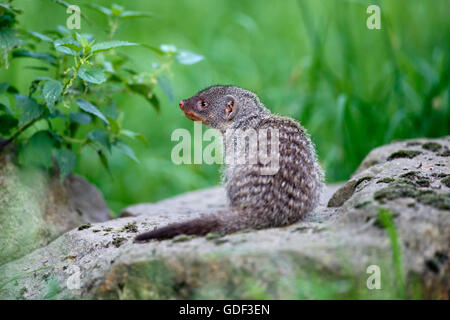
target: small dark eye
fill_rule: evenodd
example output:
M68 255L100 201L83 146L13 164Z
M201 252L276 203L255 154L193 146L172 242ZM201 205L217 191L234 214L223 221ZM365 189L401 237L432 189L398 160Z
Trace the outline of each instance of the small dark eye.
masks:
M199 100L197 104L197 105L200 110L205 109L208 105L208 103L204 100Z

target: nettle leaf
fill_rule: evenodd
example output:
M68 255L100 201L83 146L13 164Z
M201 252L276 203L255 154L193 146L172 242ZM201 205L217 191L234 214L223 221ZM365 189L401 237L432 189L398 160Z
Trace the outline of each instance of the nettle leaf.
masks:
M110 117L116 120L118 119L119 113L119 112L116 105L114 103L110 105L104 110L104 114L108 117L106 118Z
M142 134L131 131L129 130L123 129L120 131L120 135L126 136L133 139L137 139L143 143L144 145L148 146L148 142L147 140Z
M116 4L112 4L111 9L111 11L114 16L118 16L124 11L124 7L121 6Z
M44 110L42 106L37 103L34 99L29 97L17 94L15 97L17 101L17 107L22 110L19 121L19 126L21 127L34 120L39 118L43 113Z
M154 16L154 14L145 12L131 11L127 11L129 10L122 12L119 16L120 19L124 20L134 18L139 18L150 17Z
M105 130L99 129L97 129L87 134L87 136L90 140L98 143L103 146L105 146L110 152L111 148L111 144L109 140L109 136L107 132Z
M62 182L75 168L76 166L76 160L77 160L75 155L71 150L65 149L59 149L54 152L54 156L59 168L60 178Z
M203 56L189 51L184 50L180 50L174 57L177 62L181 64L189 65L194 64L204 59L204 57Z
M169 44L161 44L160 46L160 50L166 53L176 53L177 51L177 49L175 45Z
M174 101L174 98L173 91L170 79L166 76L158 76L157 79L158 84L162 90L168 97L171 103L175 102Z
M40 82L45 81L52 80L52 78L46 77L39 77L34 79L33 79L30 85L29 90L29 96L30 96L38 89L39 85Z
M111 131L114 133L112 134L118 135L120 132L120 125L114 118L107 116L107 118L109 122Z
M91 116L88 114L80 112L81 113L70 113L69 116L70 121L81 124L87 124L91 122L92 120Z
M83 99L78 99L76 102L81 109L89 113L93 114L101 119L107 124L109 124L108 120L105 117L94 105L87 101Z
M28 140L19 154L19 158L21 163L27 165L33 165L42 166L49 169L52 165L52 150L55 144L53 137L49 131L45 130L37 131L33 136L31 136Z
M7 82L4 82L0 83L0 94L5 93L7 90L9 86L9 83Z
M19 58L23 57L28 58L33 58L41 60L51 65L56 65L57 59L54 55L47 53L40 53L24 50L16 50L12 52L12 56L16 58Z
M105 76L104 71L101 67L97 67L87 66L89 67L82 66L78 72L78 76L82 79L88 82L96 84L100 84L106 81L106 74Z
M136 43L135 43L124 41L114 40L116 41L99 42L101 43L94 44L91 48L91 49L93 53L102 51L106 51L114 48L126 46L135 46L140 44Z
M149 99L147 99L154 107L159 114L160 111L160 102L156 95L153 94Z
M4 135L8 135L11 131L12 129L16 128L18 124L18 120L13 116L10 114L1 114L0 117L0 134Z
M49 69L48 67L38 66L26 66L23 68L28 69L43 71L48 71Z
M131 159L138 163L139 163L139 161L135 155L133 150L126 144L120 141L117 141L114 145L115 149L121 153L127 156Z
M106 170L110 176L112 176L111 172L109 168L109 163L107 158L101 149L100 149L96 151L98 152L97 153L101 162L101 163Z
M158 54L159 55L164 55L165 53L165 51L164 51L159 48L144 44L141 44L141 46L143 46L145 48L149 49L154 52Z
M29 34L33 36L33 37L43 41L52 42L53 42L53 39L48 36L45 35L41 33L33 31L28 31Z
M81 50L82 46L78 41L71 39L61 39L59 40L55 40L54 43L55 49L60 52L71 55L76 56L79 51Z
M63 88L63 84L60 82L52 79L47 81L46 81L42 88L42 94L50 111L53 111L56 102L60 99Z
M6 91L7 92L13 94L18 94L19 92L17 88L11 85L9 85Z
M0 29L0 48L4 50L9 50L15 47L20 45L20 40L17 36L17 34L15 30L9 29Z
M107 16L112 16L112 11L109 9L105 7L101 6L97 4L89 4L89 8L90 7L95 10Z
M75 32L75 34L77 41L81 44L82 48L87 48L88 46L88 40L82 35L77 32Z
M60 36L62 37L65 36L69 36L71 35L71 31L64 26L60 25L57 25L56 29L56 33ZM50 32L52 32L51 30Z
M8 97L4 95L2 96L0 96L0 111L4 111L8 113L10 113L10 102Z
M60 110L56 109L54 111L49 113L49 118L52 119L59 118L65 122L67 121L67 118Z
M149 102L154 106L158 113L160 110L160 104L158 99L154 93L153 95L153 87L152 85L144 84L128 84L127 87L133 92L141 95Z

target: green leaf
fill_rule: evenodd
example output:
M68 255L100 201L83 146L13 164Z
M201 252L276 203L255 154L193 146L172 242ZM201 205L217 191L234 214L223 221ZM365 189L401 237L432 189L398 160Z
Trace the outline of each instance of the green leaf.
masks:
M42 94L44 99L45 99L47 106L50 110L52 112L56 102L60 99L63 88L63 84L58 81L52 79L50 80L45 82L42 89Z
M116 4L112 4L111 9L112 14L115 16L119 16L124 10L125 9L121 6Z
M112 134L118 135L120 132L120 125L114 118L107 116L107 118L109 122L111 130L114 133Z
M18 94L19 92L17 88L11 85L9 85L8 89L7 87L7 92L13 94Z
M0 111L5 111L9 113L10 111L10 102L8 97L4 95L2 96L0 96Z
M135 46L140 44L124 41L120 41L116 40L115 41L99 42L101 43L94 44L91 48L92 52L96 53L94 52L106 51L114 48L126 46Z
M24 69L29 69L43 71L49 71L49 68L48 67L32 66L25 66Z
M38 118L42 115L44 110L43 109L41 105L40 105L32 98L17 94L15 97L17 101L17 107L22 110L19 121L19 126L21 127L34 120Z
M166 53L172 53L172 54L177 52L177 49L175 45L169 44L161 44L160 46L160 50Z
M17 36L17 34L15 30L9 29L0 29L0 48L4 50L9 50L15 47L20 45L20 40Z
M88 40L82 35L77 32L75 32L75 35L77 40L81 45L82 48L88 48Z
M174 101L174 97L171 83L170 79L166 76L158 76L157 79L158 84L162 90L168 97L171 103L175 102Z
M114 146L118 151L124 154L136 162L139 163L139 161L136 157L133 150L126 144L120 141L117 141L117 142Z
M55 40L54 43L55 49L60 52L71 55L76 56L79 51L80 51L82 47L80 43L78 41L71 39L61 39L59 40Z
M178 63L187 65L194 64L204 59L204 57L203 56L189 51L183 50L181 50L176 54L174 58Z
M151 95L153 96L149 99L148 100L154 107L159 114L160 111L160 104L159 100L156 95Z
M40 82L45 81L52 80L52 78L46 77L40 77L33 79L30 85L29 90L29 96L31 96L38 88Z
M65 181L63 180L75 169L76 165L76 160L77 160L75 155L71 150L65 149L59 149L54 152L55 159L58 165L60 177L61 181Z
M87 134L87 137L92 141L97 142L101 145L106 147L109 151L111 150L111 146L108 133L104 130L100 129L97 129Z
M154 106L158 113L160 110L160 104L155 94L153 94L153 87L152 85L144 84L128 84L127 86L131 91L141 95L149 102Z
M19 14L23 13L22 12L22 11L17 9L10 6L10 4L6 3L0 3L0 7L1 7L12 13Z
M94 105L87 101L83 99L78 99L76 102L81 109L87 112L95 115L101 119L106 123L109 124L108 120L105 117Z
M64 26L60 25L57 25L56 28L56 33L60 36L62 37L66 36L70 36L71 35L71 31Z
M120 131L120 135L126 136L133 139L137 139L143 143L144 145L148 146L148 142L147 140L142 134L131 131L129 130L123 129Z
M42 166L49 169L52 165L52 150L54 146L55 142L51 134L45 130L36 132L32 137L30 137L27 142L21 151L20 149L19 158L21 163L27 165L31 165Z
M47 53L40 53L24 50L15 50L12 52L12 56L16 58L20 58L22 57L29 58L33 58L41 60L51 65L56 65L57 59L54 55Z
M66 122L67 118L60 110L56 109L55 108L54 112L50 112L49 114L49 118L52 119L59 118L65 122Z
M142 12L134 11L123 11L119 16L120 19L124 20L134 18L151 17L154 15L151 13Z
M104 73L103 69L100 67L94 67L90 66L86 67L82 66L84 67L81 67L78 73L78 76L82 79L88 82L96 84L100 84L106 81L106 76Z
M109 165L108 160L105 155L102 151L103 150L98 150L97 153L99 157L102 164L109 174L111 175L111 173L109 169Z
M101 6L97 4L89 4L89 8L90 7L98 12L103 14L107 16L112 16L112 11L109 9L105 7Z
M33 36L33 37L43 41L52 42L53 42L53 39L41 33L33 31L28 31L29 34Z
M0 83L0 94L2 94L6 92L9 86L9 83L7 82L4 82Z
M0 116L0 134L4 135L8 135L12 129L17 127L18 123L17 119L13 116L9 114L3 114L1 115Z
M88 114L80 112L81 113L70 113L69 116L70 121L81 124L87 124L91 122L92 120L91 116Z
M159 55L164 55L165 53L164 51L159 48L144 44L141 44L141 46L143 46L145 48L149 49L154 52L158 54Z
M114 103L110 105L104 110L104 114L108 117L106 118L110 117L116 120L118 119L119 112L118 111L117 107Z

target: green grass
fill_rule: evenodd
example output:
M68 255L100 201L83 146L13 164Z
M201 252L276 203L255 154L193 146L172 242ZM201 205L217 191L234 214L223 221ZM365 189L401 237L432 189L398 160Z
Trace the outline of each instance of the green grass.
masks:
M132 203L154 201L179 193L216 184L220 182L218 166L196 165L175 166L170 160L170 152L175 143L170 141L171 132L177 128L193 129L193 124L180 113L176 100L190 96L200 89L213 84L235 84L255 91L273 112L295 117L307 128L315 143L329 182L347 179L370 149L397 139L426 136L435 137L449 134L449 35L448 0L420 1L397 0L376 2L381 6L382 30L366 29L367 6L375 1L294 1L218 1L196 0L164 1L115 1L129 9L155 12L155 18L137 20L127 23L118 31L117 39L156 45L170 43L205 55L205 61L192 66L175 66L170 70L175 99L174 103L164 96L161 113L157 114L143 99L122 94L115 95L118 106L125 111L125 128L143 133L149 141L149 147L133 144L141 163L137 164L120 155L113 155L111 162L112 179L101 166L95 154L89 151L82 154L76 172L85 176L102 190L110 206L115 212ZM26 28L43 31L65 23L65 9L46 0L36 1L16 0L16 6L26 11L19 19ZM0 70L0 80L13 83L23 90L32 79L43 74L23 67L37 63L24 59L13 63L8 71ZM83 2L73 0L93 23L82 22L82 32L95 33L99 39L108 35L100 28L106 24L104 17L85 7ZM131 63L149 72L156 57L141 48L127 48L134 58ZM95 1L106 5L110 1Z
M404 299L406 296L405 278L401 245L399 241L398 235L393 218L393 213L389 210L384 208L379 210L377 216L382 226L385 230L390 240L391 245L393 265L395 266L396 294L398 298Z

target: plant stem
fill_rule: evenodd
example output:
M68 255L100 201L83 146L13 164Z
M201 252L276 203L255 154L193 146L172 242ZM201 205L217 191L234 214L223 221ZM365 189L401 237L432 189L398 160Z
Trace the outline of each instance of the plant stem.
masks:
M70 143L77 143L82 144L86 143L87 139L79 140L81 139L75 139L70 137L64 136L62 136L63 140L64 140Z
M32 120L25 125L21 128L12 136L10 138L0 142L0 152L1 152L10 144L23 132L36 122L39 118L35 118L37 119Z

